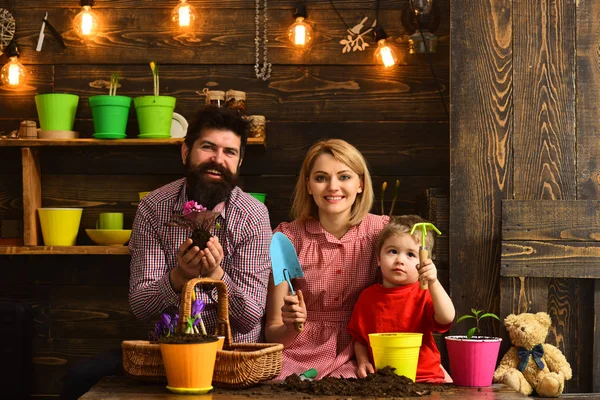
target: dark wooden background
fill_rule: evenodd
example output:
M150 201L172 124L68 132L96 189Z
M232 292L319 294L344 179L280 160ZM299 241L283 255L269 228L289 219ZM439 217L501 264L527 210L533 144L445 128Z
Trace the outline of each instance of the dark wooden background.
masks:
M0 7L8 8L17 19L17 43L30 76L27 88L17 91L0 90L0 131L7 133L17 128L22 119L37 119L33 97L36 93L61 92L79 94L80 100L75 128L88 138L93 133L88 96L108 93L104 87L112 72L122 76L119 93L133 97L152 93L152 79L148 63L153 60L160 64L160 93L177 97L176 111L189 119L205 100L195 92L207 87L220 90L236 89L246 91L248 113L267 116L267 147L249 146L241 171L241 185L246 191L265 192L273 226L289 219L290 199L303 156L310 145L321 137L338 137L349 141L361 150L369 162L377 195L375 212L380 213L379 193L382 182L402 181L395 213L413 213L421 208L426 188L439 188L448 193L450 160L449 123L425 56L408 56L406 37L399 20L408 0L381 0L380 21L405 58L398 68L386 71L372 63L373 40L368 51L342 55L340 41L347 31L327 0L306 1L316 37L313 47L305 53L292 49L285 38L296 1L280 0L269 2L269 59L273 64L272 78L267 83L254 77L254 0L212 0L192 1L202 16L196 38L181 36L170 23L169 16L177 1L97 0L95 9L102 18L103 33L89 43L80 42L71 31L71 19L79 12L78 1L54 0L0 1ZM3 297L22 300L34 307L34 376L31 391L40 398L57 395L66 369L76 361L119 346L121 339L145 337L150 325L137 323L129 310L127 298L129 256L0 256L3 277L0 286ZM135 213L138 191L151 190L181 176L183 171L177 146L128 148L111 147L85 147L41 148L43 206L84 206L81 228L92 228L99 212L123 210L129 227ZM0 147L0 220L5 223L22 219L20 149ZM449 101L449 0L439 0L442 21L436 33L441 41L432 61L444 95ZM366 15L371 23L375 15L376 1L338 0L333 2L351 27ZM46 11L52 24L62 33L68 48L62 49L47 30L42 52L35 52L41 21ZM137 136L135 113L132 108L128 136ZM90 243L85 234L79 235L78 244ZM447 279L447 264L440 263L441 273ZM388 188L385 210L389 210L391 194Z
M553 322L547 342L554 344L565 354L573 369L573 379L566 383L565 390L569 392L600 392L600 331L598 327L600 308L599 266L593 262L594 249L598 242L598 235L590 235L583 259L574 259L566 248L548 252L529 246L520 258L522 269L515 271L510 246L502 250L500 238L514 240L508 232L519 229L528 240L545 241L555 232L553 240L567 241L576 219L569 221L583 206L568 201L597 200L600 195L600 146L598 138L599 37L600 29L596 20L600 12L600 4L593 0L562 0L540 1L514 0L453 1L451 6L452 74L451 172L450 215L451 236L450 247L450 277L451 297L460 313L474 307L497 311L504 317L510 313L547 311ZM496 323L492 328L504 336L503 350L510 345L505 330ZM564 218L550 220L550 211ZM554 208L541 201L556 201ZM501 255L502 268L509 271L500 277ZM502 200L506 203L503 215Z

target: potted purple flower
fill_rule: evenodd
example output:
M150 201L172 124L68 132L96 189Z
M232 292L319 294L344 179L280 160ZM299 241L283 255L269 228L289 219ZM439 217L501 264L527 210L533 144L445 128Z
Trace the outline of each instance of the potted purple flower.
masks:
M200 299L195 299L192 303L192 309L190 315L181 322L178 314L163 313L155 326L154 333L158 338L168 384L167 388L174 393L191 393L195 394L204 393L212 390L212 380L218 346L218 340L217 336L207 334L201 315L205 307L205 303Z
M212 235L211 230L214 225L216 229L220 229L220 223L215 224L215 220L220 214L220 212L208 211L206 208L192 200L184 204L183 213L174 215L167 225L186 229L191 233L191 237L194 246L197 246L201 249L205 249L208 241Z

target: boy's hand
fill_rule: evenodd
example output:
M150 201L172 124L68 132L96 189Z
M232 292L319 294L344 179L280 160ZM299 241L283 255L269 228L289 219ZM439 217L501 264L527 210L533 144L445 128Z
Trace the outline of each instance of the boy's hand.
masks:
M284 297L284 304L281 308L282 314L282 319L288 330L294 331L295 329L294 323L298 322L305 323L307 315L306 304L305 306L303 295L301 290L296 290L297 295L295 296L290 294Z
M368 374L372 374L375 373L373 366L370 362L362 362L358 364L356 373L358 378L363 378L367 377Z
M419 268L418 273L419 271L419 282L426 282L433 283L437 281L437 269L435 265L431 259L426 259L423 263Z

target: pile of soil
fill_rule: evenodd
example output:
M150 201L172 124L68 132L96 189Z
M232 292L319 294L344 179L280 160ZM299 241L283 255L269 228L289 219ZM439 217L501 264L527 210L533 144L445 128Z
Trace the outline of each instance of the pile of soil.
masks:
M386 367L362 379L348 378L331 378L327 377L320 380L302 381L298 375L289 375L281 385L264 385L261 389L277 393L305 393L317 396L340 396L394 398L429 395L433 392L439 392L451 389L454 385L446 384L438 384L416 383L405 377L396 375L393 368Z

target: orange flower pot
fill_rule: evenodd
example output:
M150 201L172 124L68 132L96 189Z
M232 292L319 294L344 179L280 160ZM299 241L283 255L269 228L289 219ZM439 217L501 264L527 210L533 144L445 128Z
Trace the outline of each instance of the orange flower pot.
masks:
M160 348L167 378L168 388L173 393L194 394L199 394L206 393L213 389L212 381L218 345L218 341L206 343L182 344L170 344L160 343Z

